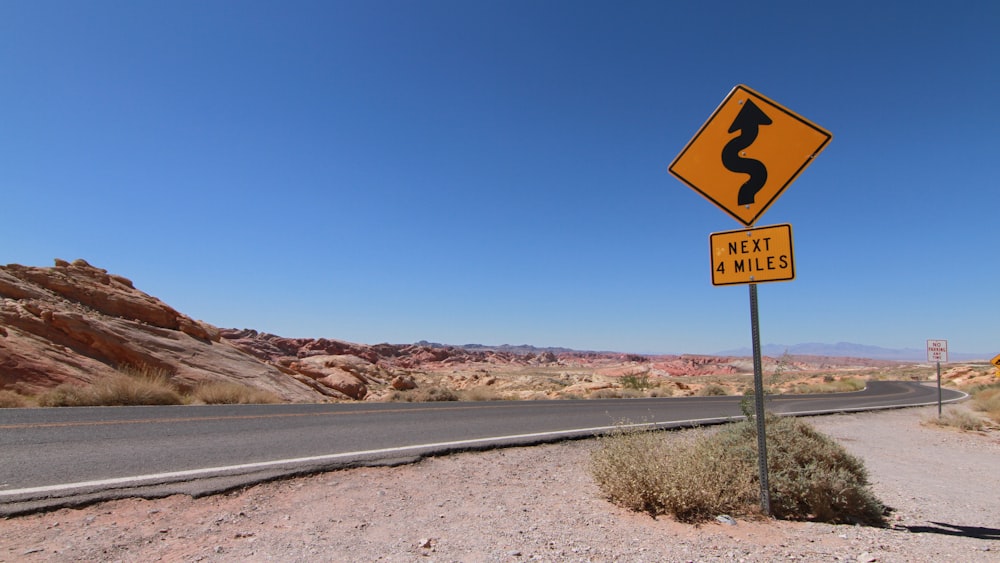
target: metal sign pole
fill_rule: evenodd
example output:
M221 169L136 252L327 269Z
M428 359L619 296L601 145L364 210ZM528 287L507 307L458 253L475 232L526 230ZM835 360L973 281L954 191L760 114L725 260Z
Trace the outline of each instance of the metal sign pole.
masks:
M938 398L938 415L940 419L942 416L942 402L941 379L941 363L939 360L936 364L937 368L937 376Z
M765 515L770 516L771 514L768 473L765 424L763 377L762 361L759 328L758 307L757 284L751 283L749 287L751 318L754 376L755 412L757 430L759 474L761 498L761 509Z

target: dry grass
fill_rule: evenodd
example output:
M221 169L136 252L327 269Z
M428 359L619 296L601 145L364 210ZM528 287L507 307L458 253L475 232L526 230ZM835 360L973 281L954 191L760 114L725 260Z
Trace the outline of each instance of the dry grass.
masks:
M14 391L8 390L0 390L0 408L21 408L30 406L30 399Z
M645 390L650 389L655 386L650 380L648 373L632 373L624 375L620 378L620 383L623 389Z
M386 396L386 401L395 402L427 402L450 401L458 401L460 396L452 390L444 387L428 387L409 390L399 391L393 391Z
M141 368L127 367L120 368L118 372L103 378L88 386L79 386L65 383L41 394L37 398L38 406L116 406L139 405L175 405L184 403L182 396L170 380L167 371L146 366Z
M969 391L973 398L972 404L975 409L983 412L991 419L995 422L1000 423L1000 382L976 388Z
M808 394L831 393L851 392L863 390L866 386L866 380L855 377L841 379L825 378L822 383L804 383L793 386L788 392L794 394Z
M494 401L507 400L510 398L503 395L493 388L486 386L480 386L462 390L459 394L460 400L467 401Z
M711 396L726 396L730 394L726 388L716 384L709 384L704 387L698 391L697 395L706 397Z
M960 407L953 407L943 411L940 417L927 418L924 422L935 426L955 428L965 431L980 431L986 428L987 424L982 418Z
M269 391L258 389L237 383L227 382L212 382L198 386L191 392L190 399L195 402L206 404L271 404L283 402L280 397Z
M611 501L630 509L655 515L668 514L683 522L704 521L722 514L749 517L759 516L759 488L757 470L756 425L749 420L725 426L713 432L703 431L668 434L643 430L622 430L601 440L591 459L591 472L604 493ZM772 514L781 519L884 525L885 508L869 491L866 472L861 461L847 453L842 447L801 420L768 416L767 433Z

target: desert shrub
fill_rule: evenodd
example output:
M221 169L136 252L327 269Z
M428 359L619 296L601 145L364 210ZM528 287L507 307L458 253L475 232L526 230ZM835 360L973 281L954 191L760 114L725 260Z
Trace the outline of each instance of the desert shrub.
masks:
M269 404L282 402L281 398L270 391L254 388L237 383L229 382L213 382L200 385L192 391L191 398L198 402L206 404Z
M119 406L134 405L174 405L184 403L182 398L170 380L167 372L153 368L147 368L135 369L129 368L122 371L96 381L88 390L94 405Z
M591 472L602 491L611 501L627 508L652 514L670 514L680 521L699 523L720 514L751 516L759 514L759 484L757 458L756 424L747 420L725 426L715 432L698 432L668 440L663 433L629 430L617 432L601 440L591 459ZM774 516L781 519L863 523L874 525L884 525L884 507L868 489L867 474L861 461L849 454L838 444L801 420L768 416L767 434L771 507Z
M698 393L699 396L724 396L728 395L728 391L723 387L719 385L715 384L709 384L702 388Z
M623 389L611 388L604 388L602 389L598 389L590 392L588 396L591 399L617 399L623 397Z
M29 405L28 399L17 392L4 389L6 390L0 390L0 408L21 408Z
M983 430L986 426L986 422L974 414L959 408L953 408L945 410L939 417L928 418L924 421L930 424L941 427L950 427L965 431L978 431Z
M850 392L862 390L866 387L866 383L864 379L858 378L848 378L837 380L832 378L828 381L824 376L823 383L815 384L801 384L794 387L790 392L801 394L830 393Z
M673 387L663 386L658 386L654 388L649 390L647 394L650 397L656 398L657 397L669 397L673 396L674 392Z
M860 459L850 454L833 439L819 432L809 424L799 419L769 415L765 419L772 515L781 519L883 525L886 509L874 496L869 487L867 471ZM745 421L732 425L719 433L722 450L738 456L734 463L741 463L744 471L751 465L756 470L756 452L757 432L755 423Z
M483 386L467 389L462 391L459 396L461 400L470 401L496 401L503 400L506 398L491 387Z
M117 372L99 379L88 386L79 386L65 383L41 394L37 399L40 406L115 406L138 405L174 405L183 403L182 398L170 380L169 375L166 371L148 367L136 368L125 366Z
M740 401L740 408L742 413L748 420L752 420L756 414L755 393L754 389L751 388L744 391ZM767 394L765 391L764 398L767 399Z
M386 396L386 400L394 402L426 402L449 401L459 401L458 395L450 389L443 387L428 387L399 391L394 391Z
M621 376L620 382L623 389L644 390L651 388L653 385L649 379L649 375L645 373L634 373Z
M1000 383L996 383L990 385L978 387L971 390L973 408L983 412L996 422L1000 423Z
M67 383L63 383L53 388L45 391L39 394L36 399L39 406L46 407L87 406L92 405L89 391L84 387Z
M662 493L669 485L671 450L669 445L658 433L644 429L633 429L621 426L612 433L598 439L598 448L591 454L590 471L606 497L614 503L632 510L656 515L664 512Z

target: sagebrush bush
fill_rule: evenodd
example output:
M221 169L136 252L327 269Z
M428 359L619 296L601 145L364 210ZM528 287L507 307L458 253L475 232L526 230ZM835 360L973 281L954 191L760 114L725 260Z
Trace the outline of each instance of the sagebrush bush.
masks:
M861 523L871 525L883 525L886 509L870 490L867 471L860 459L850 454L835 441L799 419L769 415L765 419L772 515L778 518L793 520L813 520L836 523ZM756 466L757 425L745 421L720 432L723 449L737 451L741 454L740 463Z
M664 512L662 493L667 487L670 469L670 446L656 432L621 427L606 437L599 438L599 448L592 454L590 466L591 473L609 500L627 508L656 515Z
M705 521L718 515L756 516L760 509L756 425L751 419L710 431L689 432L679 436L647 431L621 431L601 440L591 459L591 471L605 495L614 502L630 509L654 514L670 514L680 521L689 522ZM768 416L766 421L771 505L772 515L782 519L884 525L885 508L869 491L866 471L861 461L848 453L838 444L801 420Z

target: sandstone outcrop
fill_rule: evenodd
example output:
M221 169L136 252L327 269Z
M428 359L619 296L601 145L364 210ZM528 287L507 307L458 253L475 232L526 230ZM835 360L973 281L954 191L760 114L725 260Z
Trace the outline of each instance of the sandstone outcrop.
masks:
M123 367L149 367L165 371L179 387L187 389L208 381L237 382L270 391L289 401L312 401L324 398L322 393L243 352L221 339L217 328L184 315L157 299L135 288L131 280L95 267L82 260L71 262L57 260L53 268L29 267L13 264L0 268L0 387L35 393L62 383L90 383Z

